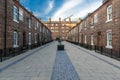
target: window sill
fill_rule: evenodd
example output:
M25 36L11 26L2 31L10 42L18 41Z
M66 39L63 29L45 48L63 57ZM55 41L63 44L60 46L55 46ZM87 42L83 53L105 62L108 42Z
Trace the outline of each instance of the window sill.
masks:
M17 45L12 46L15 48L20 47Z
M12 21L19 23L19 21L15 20Z
M95 27L93 26L90 27L91 29Z
M113 20L111 19L112 20L107 20L106 23L111 22Z
M106 46L106 48L110 49L114 48L111 46Z
M31 45L31 43L28 44Z

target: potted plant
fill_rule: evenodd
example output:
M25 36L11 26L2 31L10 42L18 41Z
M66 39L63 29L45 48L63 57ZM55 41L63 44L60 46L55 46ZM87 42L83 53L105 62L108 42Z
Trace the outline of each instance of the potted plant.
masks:
M57 46L57 50L64 50L64 46L65 45L61 44L61 40L58 40L59 44Z

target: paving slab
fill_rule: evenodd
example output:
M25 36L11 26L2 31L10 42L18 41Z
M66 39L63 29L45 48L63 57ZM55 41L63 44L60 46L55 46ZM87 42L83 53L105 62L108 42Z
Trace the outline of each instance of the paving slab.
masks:
M50 80L52 74L54 63L55 58L56 54L56 44L58 43L54 42L51 42L53 43L50 43L44 46L31 50L25 53L10 59L1 63L0 64L0 80Z
M97 53L93 51L88 50L76 45L66 42L64 42L66 51L68 56L69 56L70 59L78 74L80 78L80 80L120 80L120 67L119 69L120 65L120 62L111 58L105 56Z

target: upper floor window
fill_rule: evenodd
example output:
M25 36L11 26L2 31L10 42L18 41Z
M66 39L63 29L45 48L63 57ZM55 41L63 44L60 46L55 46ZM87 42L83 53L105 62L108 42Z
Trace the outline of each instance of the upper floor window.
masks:
M15 30L14 32L14 40L13 47L18 47L18 34Z
M111 21L112 19L112 5L110 5L109 7L108 5L107 12L107 21Z
M94 26L94 21L92 17L91 19L90 26Z
M39 26L39 24L37 20L37 29Z
M29 28L31 28L31 22L32 24L31 18L29 18Z
M85 23L85 27L87 27L87 24L85 20L84 25Z
M19 20L23 21L23 12L20 8L19 11Z
M19 20L19 13L18 15L19 11L18 9L15 5L13 8L14 8L13 11L13 21L18 22Z
M94 17L94 23L97 23L98 21L98 14L95 14Z

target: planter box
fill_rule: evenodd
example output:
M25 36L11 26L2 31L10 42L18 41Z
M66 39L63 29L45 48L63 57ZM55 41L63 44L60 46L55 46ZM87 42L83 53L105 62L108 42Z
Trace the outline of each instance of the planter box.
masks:
M57 45L57 50L64 50L64 45Z

